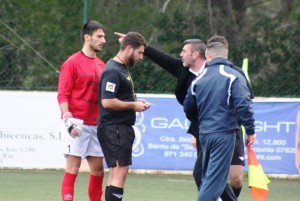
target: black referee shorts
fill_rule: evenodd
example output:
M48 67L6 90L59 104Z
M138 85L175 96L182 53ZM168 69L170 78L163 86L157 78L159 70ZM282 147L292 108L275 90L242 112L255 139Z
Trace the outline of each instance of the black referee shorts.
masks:
M132 151L133 143L135 138L135 134L133 129L131 125L119 124L114 124L110 125L98 126L97 134L98 138L99 141L104 154L105 159L108 167L116 167L118 161L119 166L128 166L132 164Z
M236 131L236 139L234 151L231 163L231 165L245 165L244 148L243 135L241 130L237 130L239 131Z

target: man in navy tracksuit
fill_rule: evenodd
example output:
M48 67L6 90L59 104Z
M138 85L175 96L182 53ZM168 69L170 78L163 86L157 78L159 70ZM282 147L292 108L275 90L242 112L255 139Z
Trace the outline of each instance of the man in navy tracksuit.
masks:
M191 117L198 114L199 136L203 152L202 168L203 174L201 185L198 196L198 201L216 201L220 196L226 184L231 160L233 154L236 136L239 127L239 120L243 124L246 130L246 144L250 145L254 143L256 136L254 132L254 121L252 103L246 79L237 71L231 67L232 64L227 60L228 50L228 44L225 38L221 36L214 36L208 42L206 52L207 65L203 72L193 81L184 102L184 107L187 117Z

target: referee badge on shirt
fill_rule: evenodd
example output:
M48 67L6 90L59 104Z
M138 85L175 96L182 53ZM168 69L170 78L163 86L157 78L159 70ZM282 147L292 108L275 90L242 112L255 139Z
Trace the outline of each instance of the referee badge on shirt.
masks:
M106 85L106 91L115 92L115 90L116 84L109 82L107 82Z

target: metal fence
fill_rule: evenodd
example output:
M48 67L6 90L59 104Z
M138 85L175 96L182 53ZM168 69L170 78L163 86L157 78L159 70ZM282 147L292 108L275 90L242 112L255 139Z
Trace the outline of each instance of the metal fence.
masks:
M267 97L273 96L280 97L300 97L300 34L296 24L289 12L283 12L286 7L290 6L293 1L265 1L266 3L255 4L251 1L231 0L233 12L237 13L233 17L224 11L229 9L226 2L218 1L164 1L170 2L168 6L163 5L164 10L160 12L159 17L151 16L147 20L141 19L144 24L136 25L141 31L145 29L150 30L146 35L151 44L175 56L179 56L184 39L196 36L206 40L210 34L224 34L230 43L230 58L237 66L241 66L244 58L249 58L249 75L255 95ZM33 14L23 1L12 0L3 2L0 6L1 11L0 26L0 90L31 90L56 91L60 66L63 61L70 55L82 47L78 36L81 24L81 16L76 15L78 7L83 7L80 3L73 9L66 7L71 5L66 3L60 8L62 12L50 17L46 13L48 9L46 1L40 6L35 4L36 9ZM132 69L132 76L135 82L135 91L139 93L174 93L176 79L147 59ZM110 23L107 32L107 44L100 56L104 61L108 61L117 51L118 47L113 31L121 29L119 24ZM126 5L130 10L130 2L124 1L91 1L95 7L95 14L100 9L97 2L106 3L107 10L116 9L111 12L118 13L118 9L113 2ZM149 6L162 6L161 1L153 1ZM116 21L122 21L123 16L116 16ZM198 9L206 12L201 15ZM177 9L183 6L187 9Z

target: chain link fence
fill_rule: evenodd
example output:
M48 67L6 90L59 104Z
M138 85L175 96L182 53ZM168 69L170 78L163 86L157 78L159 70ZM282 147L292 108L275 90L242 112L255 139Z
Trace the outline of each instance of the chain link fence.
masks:
M299 9L297 4L287 3L292 1L265 1L265 3L231 0L232 6L229 8L227 3L222 1L196 1L190 0L186 1L169 1L146 1L129 3L125 1L90 1L94 7L91 11L91 16L95 19L101 18L96 14L102 9L99 5L105 4L106 8L116 14L114 22L110 22L109 18L101 20L108 23L106 32L107 44L103 51L99 55L104 61L108 61L118 50L118 43L112 31L120 31L127 32L135 24L134 29L142 33L151 44L175 56L179 57L183 41L188 38L200 38L205 40L214 34L225 35L230 45L230 60L240 67L244 58L249 58L249 75L254 92L256 96L271 97L300 97L300 34L296 24L292 17L291 13L278 8L288 8L292 5ZM28 2L13 0L9 1L3 1L0 7L2 11L0 22L0 90L27 90L56 91L60 66L68 56L81 49L82 44L79 38L79 31L81 27L82 16L78 14L78 9L82 9L81 2L70 6L67 2L57 3L51 2L32 5ZM176 79L161 68L146 58L141 62L131 69L136 93L174 93ZM139 16L135 21L127 15L118 15L120 7L115 5L127 6L128 10L132 8L133 16ZM128 24L123 27L115 22ZM235 15L228 15L229 11L234 11ZM165 10L158 9L154 12L154 8L164 8ZM141 9L135 13L134 9ZM33 8L29 8L30 4Z

